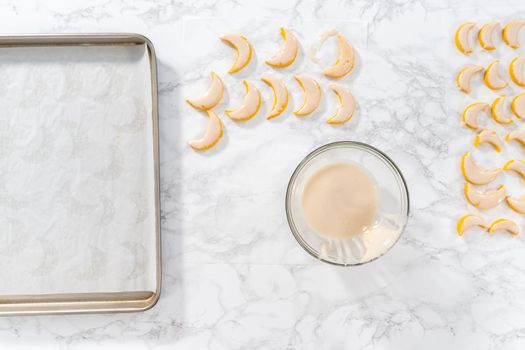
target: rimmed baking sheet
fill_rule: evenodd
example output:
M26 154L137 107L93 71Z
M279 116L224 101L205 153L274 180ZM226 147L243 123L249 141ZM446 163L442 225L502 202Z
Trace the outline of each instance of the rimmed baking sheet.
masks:
M122 311L143 310L153 305L158 297L160 285L160 255L157 100L156 64L153 46L145 37L132 34L108 34L104 35L77 35L0 37L0 225L0 315L13 314Z

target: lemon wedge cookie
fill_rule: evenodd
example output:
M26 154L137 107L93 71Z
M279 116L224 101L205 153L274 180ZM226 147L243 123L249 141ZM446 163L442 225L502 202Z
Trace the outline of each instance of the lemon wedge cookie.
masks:
M493 130L488 129L484 129L477 134L474 140L474 146L478 148L481 144L486 143L490 144L497 152L501 152L503 142L502 141L499 135Z
M463 124L469 128L474 130L478 129L478 117L481 112L490 113L492 107L488 104L483 102L476 102L467 106L464 110L461 117Z
M353 70L355 63L355 54L353 46L350 43L345 37L338 33L336 37L339 53L337 58L334 63L323 71L323 74L331 78L340 78L346 75Z
M207 110L211 109L217 105L221 100L223 96L224 89L223 83L221 79L216 73L212 71L211 74L211 82L205 94L197 98L191 99L187 99L186 102L196 109L203 110Z
M489 65L486 69L484 75L484 81L487 87L493 90L499 90L504 88L508 86L508 82L503 79L501 71L501 64L500 60L496 60L489 64Z
M243 83L245 88L246 94L241 105L235 109L228 109L224 112L232 119L236 121L245 121L250 119L256 115L260 108L262 99L259 91L252 82L248 80L244 80Z
M478 40L480 44L480 45L484 50L491 51L495 49L495 44L494 46L493 39L495 30L500 26L499 22L488 22L481 26L481 27L478 33Z
M210 110L207 111L209 119L207 127L204 134L201 138L189 141L188 143L193 149L202 151L209 149L218 143L223 134L222 122L216 113Z
M303 102L301 106L294 113L295 115L300 116L304 116L310 114L316 110L320 103L322 92L321 94L321 89L317 81L308 75L305 74L295 75L295 79L303 90L304 96Z
M505 197L505 189L504 185L500 185L498 188L490 190L483 192L474 189L472 185L467 182L464 186L464 194L468 202L475 207L481 210L489 209L495 207L503 201Z
M231 74L238 72L248 65L251 59L253 54L253 50L251 45L247 38L243 35L237 34L229 34L220 37L221 40L231 46L236 52L236 58L234 62L229 71L230 75Z
M515 116L519 118L520 119L524 119L525 121L525 93L520 93L513 98L511 104L511 109Z
M525 26L525 20L521 19L515 19L510 21L504 26L502 34L503 41L509 46L514 49L518 48L520 47L519 40L519 33L521 29Z
M455 42L456 46L460 52L467 55L473 53L471 42L469 39L471 31L475 28L476 24L473 22L467 22L460 25L457 29L455 35Z
M523 130L513 130L506 135L505 138L506 141L517 141L521 146L525 148L525 131Z
M465 179L470 183L478 185L482 185L487 184L493 181L497 178L501 171L502 170L498 168L494 169L483 169L476 164L472 158L470 152L466 152L463 156L461 160L461 171Z
M514 159L509 161L503 166L503 170L510 171L512 171L516 173L522 177L522 179L525 179L525 162L521 160L518 160Z
M478 73L482 73L485 69L481 66L475 65L468 65L459 71L456 77L456 83L460 90L466 93L470 93L471 89L471 80L474 75Z
M271 58L266 60L265 63L273 67L277 68L281 68L289 66L294 62L296 58L298 53L299 45L298 41L291 31L281 27L280 30L281 37L283 38L283 42L279 51Z
M456 227L458 236L462 236L467 230L477 227L486 230L488 226L486 220L483 218L477 215L472 214L468 214L463 216L458 220Z
M525 214L525 195L521 195L523 196L513 197L507 196L505 199L509 207L516 212L521 214Z
M491 108L491 113L493 120L500 124L508 124L513 122L510 112L506 103L506 95L501 95L496 97L493 102Z
M510 62L509 67L509 74L514 83L515 83L520 86L523 87L525 86L525 69L524 71L525 65L525 56L517 56Z
M513 221L509 219L504 218L500 218L492 222L488 229L488 233L493 233L497 231L506 231L515 236L519 235L520 231L518 225Z
M286 108L288 104L289 97L288 96L288 91L282 79L276 77L270 76L262 77L261 80L270 86L273 92L273 104L271 110L267 113L266 119L272 119L278 116L283 113Z
M339 104L336 111L334 115L327 120L327 123L332 124L342 124L350 120L354 113L356 106L355 100L348 87L340 84L334 83L330 83L329 87L338 97Z

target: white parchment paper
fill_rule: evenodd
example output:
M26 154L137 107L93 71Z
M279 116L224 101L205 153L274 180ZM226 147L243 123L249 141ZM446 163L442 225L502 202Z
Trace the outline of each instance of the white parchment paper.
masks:
M152 97L148 54L145 46L93 47L0 48L0 295L154 290L156 282L154 188L152 130Z

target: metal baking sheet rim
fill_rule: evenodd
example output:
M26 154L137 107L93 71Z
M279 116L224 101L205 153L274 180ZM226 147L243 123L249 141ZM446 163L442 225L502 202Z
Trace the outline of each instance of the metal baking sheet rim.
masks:
M156 230L155 234L156 258L156 287L154 291L142 291L107 293L84 293L0 296L0 316L34 315L43 314L98 313L146 311L154 306L160 297L161 285L161 245L160 222L160 184L159 151L158 116L157 75L156 58L154 47L151 41L143 35L132 33L95 33L91 34L47 34L0 36L0 48L13 47L60 46L140 45L145 44L148 50L150 64L152 95L152 112L155 196L155 214Z

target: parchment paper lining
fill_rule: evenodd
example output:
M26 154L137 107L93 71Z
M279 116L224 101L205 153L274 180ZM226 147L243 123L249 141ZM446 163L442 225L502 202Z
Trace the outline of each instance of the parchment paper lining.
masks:
M152 101L150 65L146 46L127 46L2 48L0 54L0 295L155 290L155 228L152 126Z

